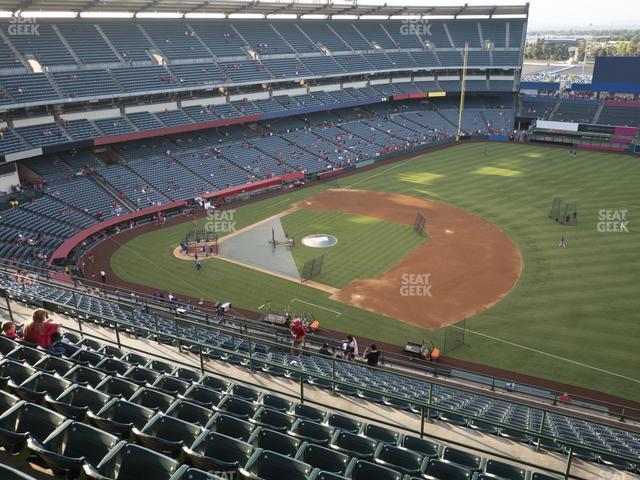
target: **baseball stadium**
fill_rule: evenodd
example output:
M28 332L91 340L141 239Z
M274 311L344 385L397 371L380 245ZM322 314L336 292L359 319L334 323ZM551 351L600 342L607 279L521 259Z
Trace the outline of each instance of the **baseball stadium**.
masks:
M351 1L161 0L0 0L0 317L0 479L191 480L468 480L640 479L640 257L635 222L640 215L640 57L596 57L588 68L590 82L541 81L545 66L537 63L533 80L525 75L524 58L531 4L408 5ZM562 71L580 71L580 66L546 66Z

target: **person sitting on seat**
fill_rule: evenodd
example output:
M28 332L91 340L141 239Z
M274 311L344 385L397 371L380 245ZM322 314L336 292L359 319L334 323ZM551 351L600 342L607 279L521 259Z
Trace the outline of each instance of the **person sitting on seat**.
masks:
M369 366L377 366L379 361L380 356L380 352L375 344L373 344L364 350L363 356Z
M16 329L16 325L14 322L8 321L4 321L6 322L3 322L1 327L2 331L2 335L13 340L15 340L20 339L17 333Z

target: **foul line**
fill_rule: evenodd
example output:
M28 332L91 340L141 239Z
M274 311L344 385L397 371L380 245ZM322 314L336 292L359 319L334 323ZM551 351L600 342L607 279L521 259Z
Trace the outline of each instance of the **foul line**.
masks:
M563 357L519 344L482 333L467 329L454 325L450 325L450 327L459 329L468 332L513 346L551 357L563 361L600 372L638 383L640 383L640 379L636 379L612 372L600 368L585 364Z
M340 316L341 314L342 313L319 305L308 302L300 299L295 298L293 299L292 299L290 303L293 303L297 301L303 303L325 310L329 311L336 314L336 316Z
M366 181L383 174L391 170L400 166L404 165L405 161L401 161L382 171L378 172L358 181L348 185L344 187L343 188L347 189Z

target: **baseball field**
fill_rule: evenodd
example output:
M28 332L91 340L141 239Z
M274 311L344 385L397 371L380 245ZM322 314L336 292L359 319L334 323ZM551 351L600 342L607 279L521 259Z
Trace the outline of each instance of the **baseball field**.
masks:
M574 159L563 149L504 144L467 144L388 164L334 181L288 192L239 207L219 221L227 222L228 231L221 233L221 257L227 249L240 257L205 259L199 272L192 262L177 258L173 251L193 225L190 220L139 235L121 246L111 258L111 269L122 281L170 291L180 296L231 301L235 307L256 311L287 309L316 316L326 328L400 345L413 338L442 343L443 325L467 317L465 343L450 354L454 357L601 391L631 399L640 397L640 289L640 244L634 221L640 217L640 162L635 157L582 151ZM274 256L265 264L255 264L256 248L272 248L257 226L269 221L297 242L295 247L273 246ZM562 226L547 217L554 197L560 197L578 206L578 225ZM323 271L310 282L295 281L306 261L324 255ZM306 235L332 236L338 242L327 248L312 248L300 243ZM417 212L426 214L426 234L418 235L412 227ZM198 220L198 228L204 228L209 219ZM628 221L620 232L621 215ZM563 234L567 248L558 247Z

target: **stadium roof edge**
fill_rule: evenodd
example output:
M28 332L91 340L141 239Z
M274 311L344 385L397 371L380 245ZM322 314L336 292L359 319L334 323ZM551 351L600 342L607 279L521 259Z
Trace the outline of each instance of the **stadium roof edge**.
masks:
M362 4L355 1L341 0L335 1L327 0L312 2L300 2L296 0L270 1L250 0L37 0L0 0L0 10L9 11L15 13L23 11L71 12L123 12L138 13L147 12L170 13L214 13L227 15L240 13L247 14L276 15L284 12L298 16L311 15L323 15L330 16L347 14L359 16L371 15L392 16L436 16L458 17L471 16L528 16L529 3L517 5L463 5L441 6L417 5L390 5L386 3L372 4Z

